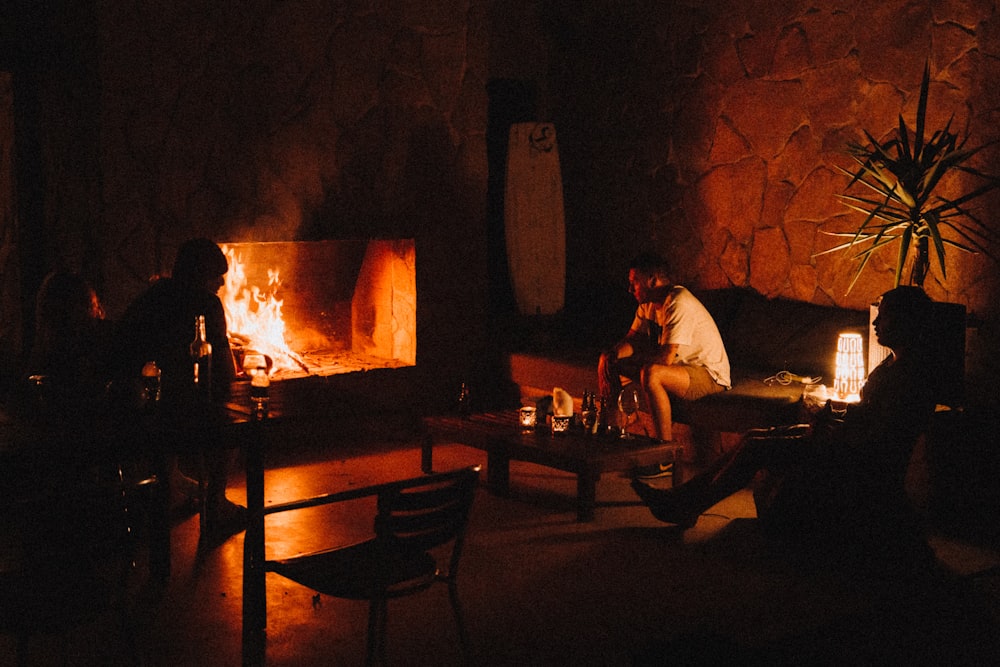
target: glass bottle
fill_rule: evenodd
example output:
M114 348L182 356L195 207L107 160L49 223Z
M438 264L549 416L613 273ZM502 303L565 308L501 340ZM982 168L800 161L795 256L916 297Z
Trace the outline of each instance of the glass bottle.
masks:
M212 345L207 341L204 315L198 315L195 321L195 336L190 346L190 354L193 365L193 384L199 400L207 402L211 400L212 374Z
M459 413L463 418L467 418L471 415L470 392L468 384L465 382L461 382L458 399L458 407Z
M155 361L148 361L144 365L141 371L140 402L142 409L147 412L152 412L156 407L161 397L161 371Z
M614 430L609 411L610 398L607 395L601 394L598 411L597 434L602 436L612 434Z
M254 416L257 421L262 420L268 416L269 393L270 381L266 368L263 365L256 368L251 374L250 396L254 411Z
M586 390L583 395L582 406L582 420L585 431L589 434L596 434L598 417L598 408L595 394Z

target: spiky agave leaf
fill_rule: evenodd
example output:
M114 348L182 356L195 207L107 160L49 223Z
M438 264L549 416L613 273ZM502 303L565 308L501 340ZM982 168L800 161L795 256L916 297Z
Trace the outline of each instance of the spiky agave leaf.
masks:
M860 260L850 287L855 283L875 251L892 243L899 243L894 280L898 286L911 246L918 240L918 262L929 262L926 240L932 243L943 277L945 277L945 251L949 247L968 252L983 252L992 257L985 246L1000 243L1000 235L976 218L964 205L999 187L1000 179L966 164L972 157L1000 140L995 140L974 148L967 148L968 135L961 137L951 129L954 117L927 139L926 122L930 80L929 60L923 71L916 113L916 125L912 135L900 113L896 137L879 143L868 130L863 130L868 145L850 141L847 151L856 165L853 171L837 167L850 178L847 190L860 182L879 199L845 194L837 195L846 206L865 215L865 219L854 233L832 233L851 240L816 254L851 250L864 245L852 258ZM933 191L947 174L957 171L982 180L984 184L953 200L934 195ZM944 237L943 230L954 232L960 240ZM922 282L924 269L914 278ZM959 218L969 220L972 224L961 224Z
M931 239L933 240L942 276L942 278L946 278L945 255L945 250L943 240L941 234L940 235L938 216L929 211L924 217L926 224L926 228Z
M925 61L925 67L921 83L918 102L914 143L914 154L918 156L921 154L925 125L930 76L929 71L929 61Z
M897 261L894 273L894 287L898 287L907 256L909 252L909 248L913 234L913 226L907 226L903 231L899 244L899 251L897 257Z

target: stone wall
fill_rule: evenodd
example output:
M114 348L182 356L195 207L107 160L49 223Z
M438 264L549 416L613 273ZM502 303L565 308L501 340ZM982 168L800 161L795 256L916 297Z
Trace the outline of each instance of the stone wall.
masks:
M581 232L604 228L603 243L591 244L593 254L609 246L627 252L647 242L674 258L679 278L705 286L748 285L767 295L862 308L885 288L893 259L877 262L848 295L850 262L814 253L834 245L822 232L842 230L860 221L835 198L849 182L837 169L851 165L844 151L849 140L863 138L863 128L882 139L895 129L900 112L913 128L918 87L926 58L932 70L930 127L940 127L953 112L955 127L969 127L974 143L993 140L1000 101L988 84L1000 70L994 3L948 2L821 3L730 0L721 2L586 2L591 11L546 8L544 30L551 45L550 114L561 123L563 145L575 142L568 168L567 199ZM996 265L956 253L946 282L937 271L927 286L934 297L967 303L972 310L983 310L993 299L973 286Z
M484 4L474 0L340 3L228 2L103 2L100 9L105 234L113 248L105 268L113 283L126 288L107 297L113 313L138 291L148 276L169 270L176 244L195 234L233 242L376 238L415 238L419 296L418 347L426 366L458 380L483 353L484 216L487 35Z
M473 2L241 3L206 0L185 3L107 2L101 6L104 194L108 232L115 240L117 266L107 267L127 282L169 269L170 249L191 233L234 242L392 236L438 238L481 230L485 161L484 141L486 85L484 25Z
M863 139L862 129L883 140L896 128L900 113L912 130L924 61L931 69L929 128L939 128L954 114L953 128L968 128L973 145L999 138L1000 94L992 83L1000 76L1000 26L994 2L890 0L877 3L845 0L817 3L795 0L731 0L659 2L605 0L583 3L544 3L540 30L549 46L548 114L559 128L564 161L568 227L573 238L570 284L584 285L583 294L598 293L600 283L620 285L624 262L643 245L659 250L673 261L679 281L700 287L749 286L765 295L861 309L892 285L895 248L875 258L852 290L848 290L855 263L843 254L816 256L839 241L825 233L854 229L863 219L837 201L850 180L837 170L852 165L845 151L848 140ZM964 303L982 322L970 333L970 378L989 396L998 356L998 265L987 258L949 251L946 280L936 266L924 286L934 299ZM996 219L1000 200L984 200L976 213L988 224ZM978 166L1000 173L1000 150L990 150Z
M634 252L650 246L671 258L679 281L695 287L748 286L769 295L858 309L889 287L893 256L876 258L850 293L851 260L842 255L815 255L835 242L823 232L847 229L859 222L836 198L848 183L837 167L850 165L843 148L865 128L881 139L894 129L900 112L911 126L923 64L931 62L931 127L939 126L951 112L977 143L998 137L1000 34L995 2L984 0L834 0L817 4L799 0L367 0L347 3L191 0L185 2L60 0L52 22L24 41L46 55L59 43L63 56L15 61L15 81L36 81L39 153L48 178L26 224L42 240L39 264L69 263L94 279L114 317L151 275L167 271L179 241L196 233L227 241L378 237L417 239L419 345L431 342L445 363L465 368L497 343L488 330L470 339L463 330L481 329L489 292L504 277L485 268L497 251L490 186L489 136L491 80L518 81L537 93L530 105L537 119L555 122L559 135L567 224L567 313L613 331L627 325L629 300L623 289L623 266ZM946 281L935 267L926 285L933 298L965 304L981 324L970 332L970 376L987 394L999 360L998 266L985 258L950 252ZM1000 204L985 201L981 218L991 222ZM996 152L984 155L983 168L996 166Z

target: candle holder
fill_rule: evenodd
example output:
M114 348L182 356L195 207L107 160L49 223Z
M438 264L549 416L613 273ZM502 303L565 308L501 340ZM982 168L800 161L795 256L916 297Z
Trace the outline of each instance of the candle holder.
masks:
M551 422L551 431L553 435L561 435L568 432L572 418L572 415L553 415Z
M519 411L519 422L523 432L529 432L535 430L537 423L537 411L535 406L522 406Z

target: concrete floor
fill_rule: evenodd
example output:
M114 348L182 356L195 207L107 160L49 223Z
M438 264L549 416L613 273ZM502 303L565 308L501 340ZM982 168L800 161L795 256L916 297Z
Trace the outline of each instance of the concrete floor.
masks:
M755 528L752 498L745 491L717 505L686 533L656 521L641 505L599 507L594 523L577 523L570 498L576 487L572 476L526 464L513 464L514 498L501 499L480 488L474 506L459 584L472 645L473 665L771 664L983 664L996 657L1000 632L1000 576L983 575L955 587L860 578L831 565L807 560L761 537ZM173 572L165 591L138 589L130 610L143 660L148 665L237 665L241 664L242 533L199 555L197 517L178 521L173 530ZM268 574L268 665L352 665L364 662L366 605L322 596ZM340 445L326 452L302 452L269 458L266 476L267 503L419 474L419 450L412 441L379 444ZM445 588L390 603L388 637L389 662L400 665L449 665L463 662ZM28 645L27 664L126 665L122 636L112 618L103 617L64 635L35 637ZM268 556L319 546L326 537L352 537L369 529L370 513L349 511L269 523ZM935 537L931 544L951 569L968 575L1000 565L1000 553ZM435 449L435 467L444 469L485 462L483 453L454 444ZM626 478L607 474L597 487L599 500L634 501ZM0 665L14 662L13 640L0 639ZM246 489L236 471L229 497L243 503Z

